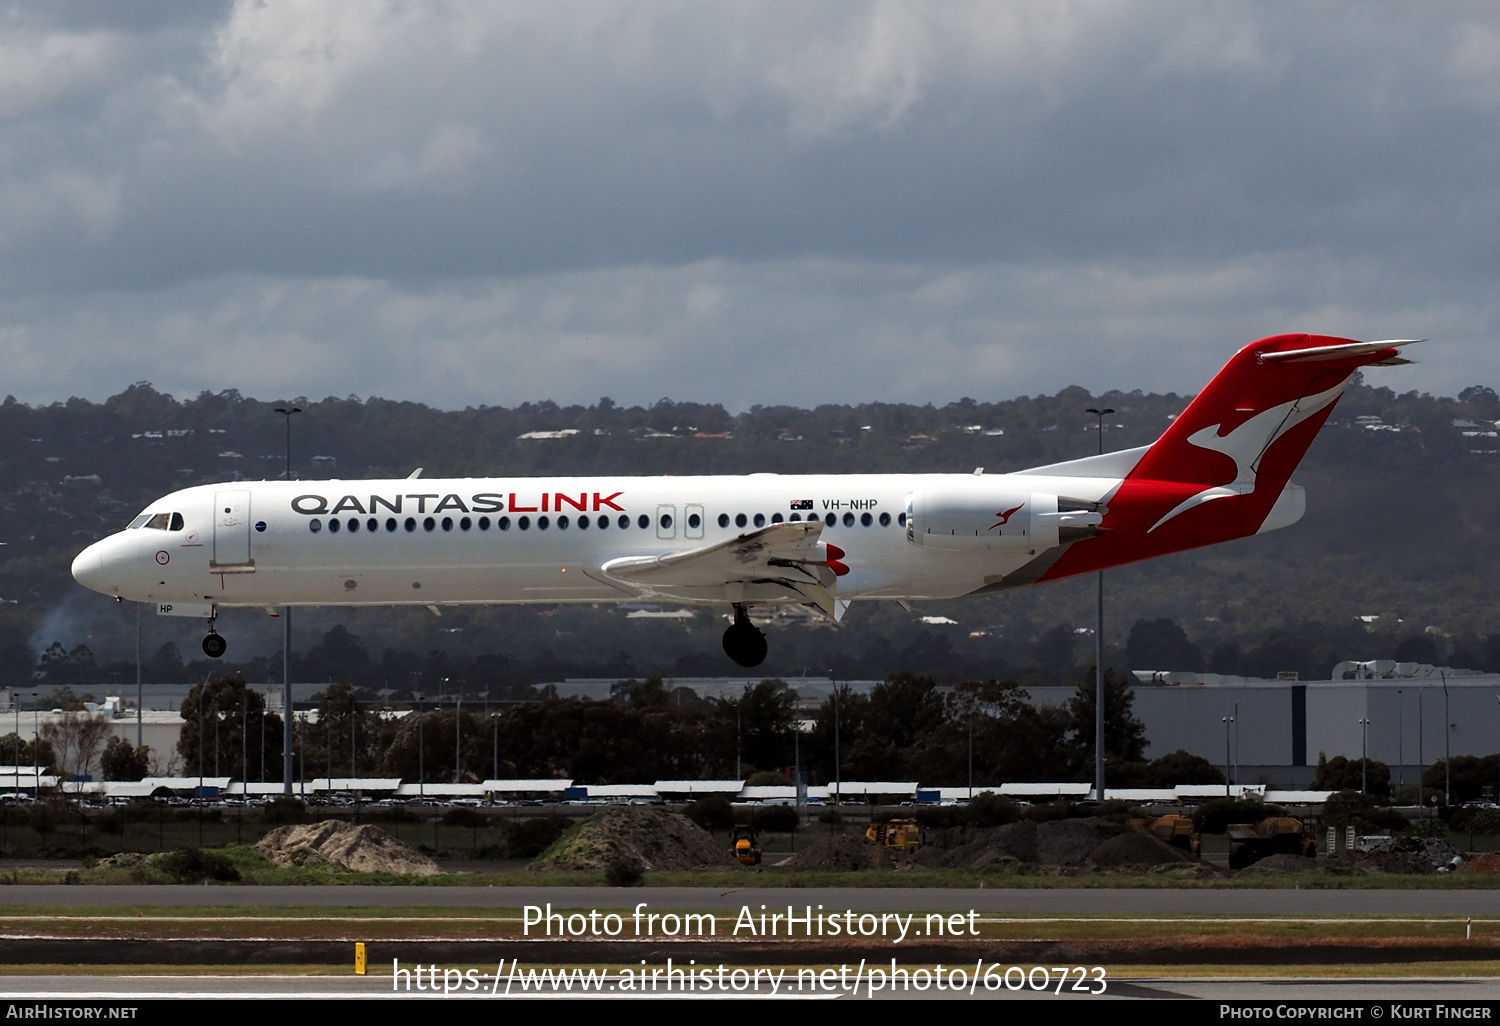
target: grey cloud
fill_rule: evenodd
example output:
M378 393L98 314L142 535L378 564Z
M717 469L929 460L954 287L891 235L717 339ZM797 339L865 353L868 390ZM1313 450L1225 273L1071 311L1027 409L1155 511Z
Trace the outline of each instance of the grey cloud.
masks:
M0 310L0 357L30 392L11 386L23 400L101 390L144 378L177 395L233 387L253 395L382 395L450 407L546 399L587 403L606 393L625 403L648 403L664 394L743 409L757 403L920 401L1005 397L1081 384L1095 391L1140 387L1195 392L1237 348L1263 335L1285 330L1340 331L1360 337L1408 337L1414 324L1437 330L1418 366L1380 372L1392 387L1452 392L1475 382L1500 379L1500 354L1464 357L1451 340L1491 329L1493 320L1468 320L1438 298L1387 292L1388 267L1372 263L1352 269L1342 291L1357 302L1327 302L1312 285L1323 257L1310 252L1203 267L1167 268L1056 264L904 265L803 259L746 264L714 261L664 268L647 265L510 279L475 279L414 290L378 279L226 277L159 292L126 293Z
M487 5L276 3L18 6L0 24L0 158L0 344L19 395L98 394L145 376L168 388L279 392L278 377L327 382L296 391L380 393L447 403L592 398L606 391L751 402L931 398L982 388L1007 394L1064 386L1196 388L1234 346L1281 329L1448 336L1408 379L1429 388L1462 387L1492 372L1500 71L1500 17L1489 5L1212 7L1195 4Z

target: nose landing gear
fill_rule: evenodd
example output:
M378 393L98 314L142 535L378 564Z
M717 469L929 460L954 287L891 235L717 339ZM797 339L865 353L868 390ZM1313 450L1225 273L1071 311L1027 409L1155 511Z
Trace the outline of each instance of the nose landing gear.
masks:
M202 650L209 658L217 659L223 656L227 649L227 641L215 631L215 618L211 617L208 624L208 633L202 641Z
M743 604L734 603L734 622L724 633L722 643L725 653L737 664L744 667L753 667L759 665L767 655L768 645L764 634L750 621L746 608Z

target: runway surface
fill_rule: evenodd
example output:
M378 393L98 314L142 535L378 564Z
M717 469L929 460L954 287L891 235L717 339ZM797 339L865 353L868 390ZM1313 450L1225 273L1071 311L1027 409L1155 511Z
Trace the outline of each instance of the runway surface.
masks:
M659 985L654 991L622 990L619 975L603 977L597 988L525 990L514 984L507 996L504 981L490 993L491 979L483 980L479 990L448 994L438 991L393 990L391 975L319 977L281 975L231 976L17 976L2 980L4 1001L51 1002L89 1001L127 1003L132 1000L209 999L249 1001L284 998L324 1000L513 1000L529 998L575 999L592 997L665 999L676 998L756 997L789 999L912 998L927 1000L982 1000L1083 1001L1107 999L1190 999L1245 1002L1350 1001L1391 1001L1408 1005L1439 1002L1500 1002L1500 979L1251 979L1151 979L1107 981L1103 994L1004 989L938 989L929 984L920 992L882 987L870 994L865 983L854 986L851 972L841 981L828 979L817 985L789 974L774 989L764 977L752 984L674 993Z
M102 908L181 907L404 907L509 909L551 903L554 908L631 908L644 901L653 908L711 911L807 904L875 911L936 912L976 910L980 912L1053 915L1114 914L1175 914L1293 916L1356 915L1427 915L1500 916L1500 889L1472 890L1109 889L1097 888L1040 889L797 888L555 887L368 886L0 885L0 907L40 906Z

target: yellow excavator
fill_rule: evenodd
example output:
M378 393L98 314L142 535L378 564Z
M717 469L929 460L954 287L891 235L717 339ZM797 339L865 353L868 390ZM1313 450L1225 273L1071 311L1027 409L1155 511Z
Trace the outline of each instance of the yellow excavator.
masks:
M755 834L753 830L747 827L736 828L734 840L731 851L737 861L746 866L755 866L761 863L762 853L755 845Z

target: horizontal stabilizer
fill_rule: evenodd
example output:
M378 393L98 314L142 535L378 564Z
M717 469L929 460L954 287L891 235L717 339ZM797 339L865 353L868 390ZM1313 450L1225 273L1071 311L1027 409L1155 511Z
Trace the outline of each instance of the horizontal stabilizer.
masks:
M1412 339L1408 340L1389 340L1365 342L1354 342L1281 351L1261 353L1258 360L1263 363L1290 362L1324 362L1373 355L1386 350L1419 343L1425 340Z

